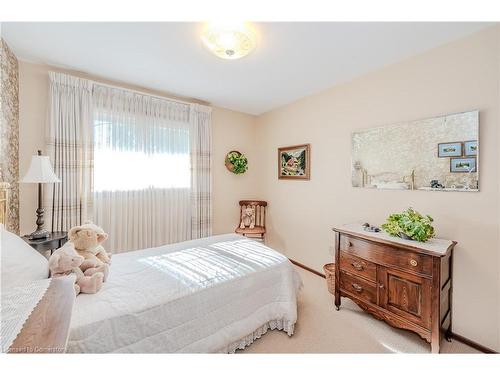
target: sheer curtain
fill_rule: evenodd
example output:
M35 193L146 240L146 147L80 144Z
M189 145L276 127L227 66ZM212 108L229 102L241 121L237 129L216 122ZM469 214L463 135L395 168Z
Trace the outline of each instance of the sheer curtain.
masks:
M212 222L211 189L211 108L202 105L182 103L112 87L60 73L50 72L50 100L47 145L56 173L63 182L47 186L44 202L47 220L52 230L66 230L90 218L110 235L105 246L114 253L157 246L211 235Z
M87 218L92 216L92 158L93 154L92 125L92 96L93 82L61 73L49 72L49 101L47 145L48 154L51 158L56 175L61 179L61 183L53 184L46 184L44 191L44 204L46 225L53 231L66 231L73 226L78 225Z
M160 99L124 90L95 85L94 93L94 220L110 234L107 246L111 251L119 252L157 246L168 243L183 241L192 238L192 202L191 197L190 148L192 133L190 118L190 105Z

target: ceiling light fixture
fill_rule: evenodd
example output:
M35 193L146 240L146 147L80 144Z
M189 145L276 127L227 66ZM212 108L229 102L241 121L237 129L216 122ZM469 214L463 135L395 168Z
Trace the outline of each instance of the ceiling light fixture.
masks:
M202 35L202 40L206 47L218 57L226 59L238 59L247 55L255 48L256 42L256 36L254 31L250 24L246 22L237 23L233 22L215 22L207 24Z

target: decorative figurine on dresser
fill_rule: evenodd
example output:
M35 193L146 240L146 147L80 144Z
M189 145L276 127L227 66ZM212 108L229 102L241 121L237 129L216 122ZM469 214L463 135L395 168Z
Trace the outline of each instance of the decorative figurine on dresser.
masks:
M339 311L342 297L349 298L366 311L393 326L415 332L431 344L431 353L439 353L442 336L450 339L452 323L452 251L457 242L443 239L431 239L426 242L420 242L391 236L383 231L366 230L367 227L360 224L352 224L334 228L336 244L335 263L335 306Z

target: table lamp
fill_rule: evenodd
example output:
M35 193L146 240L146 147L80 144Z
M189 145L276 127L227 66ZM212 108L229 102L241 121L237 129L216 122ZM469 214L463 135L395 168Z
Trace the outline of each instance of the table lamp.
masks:
M47 183L55 183L60 182L60 179L55 175L48 156L42 156L41 150L38 150L38 155L32 156L31 163L27 173L20 182L23 183L38 183L38 207L36 211L37 218L36 223L38 229L29 235L29 239L42 239L50 236L50 232L46 229L44 229L44 217L43 219L44 210L42 207L42 184Z

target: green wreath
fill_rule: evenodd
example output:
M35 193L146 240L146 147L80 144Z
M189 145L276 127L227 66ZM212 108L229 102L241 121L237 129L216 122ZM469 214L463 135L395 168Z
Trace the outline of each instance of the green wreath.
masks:
M226 166L232 173L237 174L242 174L246 172L248 168L248 160L246 156L237 151L230 151L226 156Z

